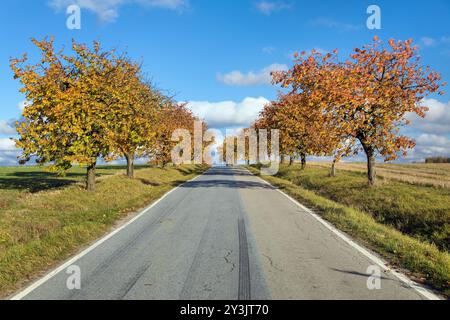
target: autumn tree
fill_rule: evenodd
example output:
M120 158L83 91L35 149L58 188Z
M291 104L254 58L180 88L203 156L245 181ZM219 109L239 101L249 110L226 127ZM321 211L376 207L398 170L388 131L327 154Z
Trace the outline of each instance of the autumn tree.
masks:
M312 128L312 124L316 120L305 113L304 105L300 100L294 101L294 99L298 99L301 95L289 95L282 97L277 101L273 102L265 107L261 113L260 118L256 125L257 129L276 129L280 130L280 153L293 159L297 156L301 157L302 169L306 169L306 156L316 153L317 147L315 143L316 132Z
M214 132L210 131L208 125L204 119L200 119L195 117L195 121L196 121L198 126L202 125L200 128L196 128L197 130L195 134L200 134L200 137L197 137L198 141L196 142L200 145L201 143L201 151L202 159L195 159L195 153L193 156L193 160L200 160L199 163L206 164L212 164L212 158L210 152L206 151L211 151L210 148L216 143L216 138ZM195 140L193 140L193 152L196 152Z
M111 119L108 126L110 136L110 140L113 145L113 152L110 158L122 157L126 159L127 165L127 175L130 179L134 177L134 162L135 158L147 155L156 147L157 142L157 135L160 129L160 122L162 115L163 106L167 99L147 81L145 81L141 73L141 68L139 64L131 62L125 57L121 57L116 64L118 66L115 71L115 82L111 91L113 94L112 98L114 101L110 110L111 114Z
M301 168L306 169L306 159L307 155L314 154L316 145L314 144L316 131L311 130L312 121L317 120L315 119L308 120L309 116L304 111L304 105L301 101L301 95L289 95L284 97L280 97L279 101L274 102L266 108L271 109L266 116L270 116L267 121L268 128L280 130L280 146L282 153L287 155L292 159L298 156L301 158Z
M410 138L400 134L400 127L410 124L406 117L408 113L414 113L424 118L428 108L421 105L424 98L430 94L439 91L441 86L439 74L422 65L416 47L412 45L412 40L402 41L390 40L387 47L376 37L373 44L366 46L361 49L356 49L338 77L342 82L339 89L335 87L336 100L346 103L336 105L332 110L342 122L351 122L351 128L347 128L349 137L359 141L367 157L369 185L375 185L375 160L377 153L387 161L396 160L399 153L407 154L407 150L415 146L415 142Z
M234 135L229 135L224 138L222 145L218 148L219 153L222 157L221 161L224 162L228 166L236 165L237 161L239 160L238 145L238 136Z
M375 185L375 159L378 154L388 161L397 159L400 153L406 154L415 144L413 140L400 134L400 128L409 124L406 115L412 112L424 118L427 108L420 104L426 96L439 90L442 85L440 75L421 65L416 46L412 46L412 41L398 41L390 40L388 46L375 37L373 44L356 50L345 63L339 63L336 51L324 56L314 51L309 57L303 54L297 58L295 66L287 72L279 74L275 81L286 88L291 88L291 95L307 92L311 100L311 109L320 109L327 128L333 128L333 134L340 143L335 153L337 158L347 155L356 154L362 149L367 157L368 177L369 185Z
M17 147L23 149L20 163L24 164L34 158L40 164L51 163L50 168L61 173L65 172L75 163L87 166L86 188L90 191L95 191L95 169L99 157L107 157L112 151L112 145L109 139L109 123L113 118L110 109L114 100L110 98L115 94L110 89L114 87L117 65L114 51L103 51L98 42L94 42L92 48L72 42L72 55L66 55L61 51L55 51L53 39L40 41L33 39L34 43L41 53L41 59L35 64L27 64L28 58L26 54L20 58L11 60L11 67L14 72L15 78L20 80L23 86L20 91L25 94L28 104L23 113L23 119L17 125L17 131L20 137L16 142Z
M247 165L249 165L256 160L257 155L256 154L258 150L257 141L258 143L256 132L253 128L245 128L240 131L238 136L241 141L242 147L241 145L241 150L238 150L241 156Z
M291 88L288 93L280 95L278 100L265 107L260 116L259 126L280 129L280 146L283 154L291 156L291 164L295 156L300 156L302 169L306 169L306 155L314 155L321 156L333 154L334 150L338 148L341 140L337 133L333 124L330 120L330 115L325 112L326 103L323 95L315 88L322 69L320 63L326 64L329 57L324 57L314 51L311 57L303 61L299 59L299 63L290 71L273 73L273 83L280 84L284 88Z
M259 114L259 116L253 124L252 123L251 129L255 130L257 134L257 157L256 162L260 162L260 149L259 130L267 130L270 139L270 129L279 129L276 116L275 118L276 111L276 107L275 109L274 103L269 103L264 106L263 110ZM280 154L285 154L286 152L284 143L280 143ZM268 151L270 154L270 145Z
M172 134L178 129L187 129L193 137L194 129L194 123L196 119L191 112L186 106L186 104L177 103L173 101L167 101L162 108L161 113L158 132L156 136L157 142L155 147L150 154L153 161L160 163L163 167L170 163L172 159L172 151L176 146L178 142L172 141Z

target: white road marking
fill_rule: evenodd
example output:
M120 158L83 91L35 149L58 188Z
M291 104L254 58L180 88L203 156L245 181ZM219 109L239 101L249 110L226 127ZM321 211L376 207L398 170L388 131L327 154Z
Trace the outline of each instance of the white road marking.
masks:
M55 269L26 288L17 294L13 296L10 300L21 300L36 289L52 278L72 265L77 261L98 247L117 234L149 212L153 208L172 193L179 189L184 185L195 180L204 175L204 173L188 181L187 181L172 189L132 219L117 229L108 234L92 245L63 264Z
M269 185L303 210L314 217L314 218L346 243L358 251L374 263L380 267L386 272L388 272L397 278L409 287L415 290L424 297L429 300L442 300L441 298L425 287L415 282L410 279L405 275L388 267L385 261L381 259L367 249L358 244L338 229L308 208L303 205L299 202L284 192L267 181L257 176L248 170L246 169L248 172L262 181L266 184Z

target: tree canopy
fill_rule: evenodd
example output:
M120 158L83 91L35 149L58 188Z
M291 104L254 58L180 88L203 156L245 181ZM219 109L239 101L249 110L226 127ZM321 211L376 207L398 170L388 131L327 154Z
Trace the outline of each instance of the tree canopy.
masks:
M48 164L52 170L63 173L74 164L87 166L87 190L95 191L95 169L99 158L109 161L123 156L127 161L127 174L132 179L134 172L134 159L138 156L150 155L162 158L164 162L169 161L171 143L169 134L176 128L188 128L193 127L194 116L185 107L175 103L150 84L143 75L140 64L134 62L124 54L119 54L114 50L104 50L98 41L89 46L72 41L71 53L54 50L54 38L41 40L32 40L41 53L41 59L33 64L25 53L21 58L11 60L11 67L15 76L22 84L21 92L25 94L28 103L23 112L23 119L17 123L17 131L19 135L15 145L23 151L19 162L23 164L35 158L38 164Z
M367 155L368 170L368 180L370 185L375 184L375 157L380 156L386 161L394 160L415 146L415 141L401 133L401 128L408 125L407 115L411 113L424 117L428 109L422 105L423 99L432 93L443 93L439 90L443 85L440 75L429 68L422 66L417 47L413 46L412 40L402 41L389 40L387 44L375 37L372 44L355 49L348 59L343 62L339 61L338 50L325 54L313 51L308 55L304 52L296 55L295 64L289 71L273 73L273 82L289 92L280 95L280 99L265 108L256 124L281 129L282 150L289 155L296 153L301 155L303 160L305 155L333 155L336 161L345 156L355 155L362 151Z

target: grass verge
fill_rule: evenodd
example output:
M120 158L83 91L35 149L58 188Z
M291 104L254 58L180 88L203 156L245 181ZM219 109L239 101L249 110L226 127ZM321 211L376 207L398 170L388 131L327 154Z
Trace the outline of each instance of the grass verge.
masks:
M367 183L367 178L365 174L359 172L339 171L336 177L329 177L329 170L325 168L311 167L301 171L299 166L286 166L282 165L277 176L341 204L355 208L370 214L380 223L391 226L403 233L434 244L443 251L450 251L450 189L431 186L417 185L394 180L387 180L380 176L376 187L370 188Z
M395 267L409 270L410 276L417 281L430 285L448 297L450 296L450 254L440 250L434 245L404 234L392 227L378 222L372 215L362 211L336 202L285 179L275 177L261 176L265 180L284 191L319 214L338 228L352 236L384 257ZM259 169L252 167L246 167L253 173L259 176Z
M92 194L83 190L84 172L80 169L72 169L66 177L60 178L36 168L0 168L0 297L5 297L36 276L77 252L81 248L105 234L120 220L128 217L130 213L138 211L157 199L176 186L204 172L207 168L203 166L185 166L177 168L153 168L141 167L136 170L136 179L132 180L124 177L122 167L99 167L97 192Z

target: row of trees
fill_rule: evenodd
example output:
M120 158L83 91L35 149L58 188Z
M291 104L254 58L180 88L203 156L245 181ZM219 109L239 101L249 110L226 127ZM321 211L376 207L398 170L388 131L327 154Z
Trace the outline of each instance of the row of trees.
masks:
M450 163L450 158L444 157L429 157L431 158L426 158L425 163L429 164L438 163Z
M19 137L15 143L22 151L20 163L24 164L34 158L38 164L50 164L50 168L60 173L64 173L75 164L87 166L86 190L95 191L95 170L99 159L110 161L120 158L127 159L127 177L134 178L134 158L146 156L165 165L170 162L171 152L176 143L171 140L172 131L179 128L187 129L192 132L195 118L185 106L177 103L157 89L144 77L140 64L133 61L124 54L119 54L114 50L103 50L97 41L91 47L73 41L70 54L55 50L53 38L49 40L32 40L41 53L40 60L32 64L26 54L20 58L11 60L11 67L15 76L22 84L21 90L29 103L23 111L23 118L16 124Z
M284 89L278 100L266 106L253 127L280 129L281 141L280 146L282 156L301 157L303 169L306 165L306 155L334 156L333 171L335 162L346 156L356 155L363 151L367 157L368 177L369 185L375 185L375 158L380 155L386 161L394 160L415 146L415 142L400 133L401 127L408 125L407 115L412 112L423 118L429 109L421 104L423 99L431 93L441 93L440 88L444 85L439 74L422 65L416 47L412 45L412 40L402 41L390 40L387 45L375 37L372 44L354 50L349 59L340 63L337 50L325 55L315 51L308 55L304 52L296 56L295 64L291 70L273 73L273 82Z

